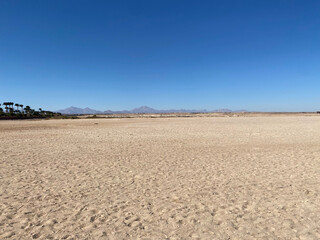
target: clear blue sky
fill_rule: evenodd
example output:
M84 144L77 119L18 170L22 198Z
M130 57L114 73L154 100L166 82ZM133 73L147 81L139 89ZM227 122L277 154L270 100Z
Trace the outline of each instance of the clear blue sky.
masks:
M115 110L128 109L144 105L160 109L177 108L215 109L220 108L241 109L268 111L311 111L320 110L320 0L256 0L182 1L168 0L125 1L37 0L0 0L0 102L11 101L51 110L55 110L72 106L89 107L101 110L111 109Z

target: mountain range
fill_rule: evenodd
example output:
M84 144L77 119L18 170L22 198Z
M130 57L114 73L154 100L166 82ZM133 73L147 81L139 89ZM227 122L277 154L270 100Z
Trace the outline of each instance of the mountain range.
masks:
M56 111L63 114L77 115L84 114L131 114L146 113L150 114L157 113L192 113L199 112L203 113L210 112L247 112L247 110L239 110L233 111L229 109L219 109L211 111L207 111L206 109L197 110L193 109L178 109L160 110L154 109L147 106L142 106L138 108L135 108L131 110L116 111L108 110L104 111L100 111L93 109L86 107L88 108L84 108L72 107L71 105L71 107L64 109Z

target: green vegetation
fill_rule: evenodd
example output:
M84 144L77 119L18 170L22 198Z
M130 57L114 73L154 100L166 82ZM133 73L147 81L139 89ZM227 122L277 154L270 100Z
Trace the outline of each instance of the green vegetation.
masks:
M23 109L24 105L16 103L10 102L4 102L1 104L0 102L0 119L22 119L43 118L58 118L62 115L60 113L56 113L49 111L45 111L40 108L37 110L33 109L29 106L25 106Z

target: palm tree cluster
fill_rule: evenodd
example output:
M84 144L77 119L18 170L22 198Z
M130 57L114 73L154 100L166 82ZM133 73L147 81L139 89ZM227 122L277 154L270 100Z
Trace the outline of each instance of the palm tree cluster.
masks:
M1 104L0 102L0 117L4 117L21 118L27 118L40 117L38 118L45 117L52 117L58 114L50 111L45 111L40 108L37 110L33 109L29 106L25 106L25 108L23 104L20 104L12 102L4 102Z

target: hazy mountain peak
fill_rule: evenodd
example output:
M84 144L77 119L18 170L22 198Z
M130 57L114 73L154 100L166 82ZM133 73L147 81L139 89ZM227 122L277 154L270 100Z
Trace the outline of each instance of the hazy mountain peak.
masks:
M102 112L92 109L91 109L87 107L82 109L82 108L75 107L71 106L71 107L61 110L56 111L59 112L63 114L97 114Z
M206 109L198 110L192 109L194 110L186 109L180 109L160 110L154 109L150 107L146 106L142 106L131 110L116 111L108 110L104 111L104 112L89 108L88 107L84 108L80 108L72 106L71 107L56 111L65 114L122 114L128 114L133 113L138 114L142 114L147 113L145 114L162 113L174 113L172 112L179 113L209 112ZM217 109L210 112L248 112L245 110L241 110L233 111L229 109Z
M154 113L158 111L154 109L147 106L142 106L138 108L134 108L134 109L130 111L133 113Z

